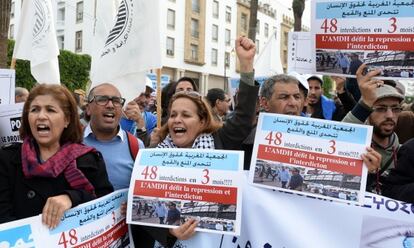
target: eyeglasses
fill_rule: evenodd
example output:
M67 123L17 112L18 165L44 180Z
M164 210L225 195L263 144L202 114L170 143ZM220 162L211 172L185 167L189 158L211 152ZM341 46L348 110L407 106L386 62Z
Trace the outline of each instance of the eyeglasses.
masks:
M121 97L114 96L100 95L95 95L91 100L90 98L89 103L95 101L96 104L102 106L106 106L110 100L111 102L112 100L112 104L117 107L123 106L125 102L125 99Z
M396 114L397 113L401 113L403 109L401 106L378 106L376 107L372 107L373 111L377 112L378 113L385 113L389 110L387 109L391 109L392 113Z

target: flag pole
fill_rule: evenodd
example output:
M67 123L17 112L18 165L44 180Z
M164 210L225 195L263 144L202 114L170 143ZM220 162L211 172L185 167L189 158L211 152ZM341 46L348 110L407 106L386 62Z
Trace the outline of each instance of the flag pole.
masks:
M157 79L156 95L157 111L157 128L161 128L161 119L162 115L161 100L161 68L157 68L159 69L156 69Z
M16 63L16 58L12 58L11 62L10 69L15 69Z

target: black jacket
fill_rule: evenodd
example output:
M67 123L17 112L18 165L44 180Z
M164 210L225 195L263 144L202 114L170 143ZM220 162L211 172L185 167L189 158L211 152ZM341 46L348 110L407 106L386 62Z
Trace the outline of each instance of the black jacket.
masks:
M6 146L0 149L0 223L8 222L41 214L44 206L48 198L66 193L71 199L73 207L91 200L96 199L93 195L86 191L72 189L62 174L55 178L35 177L29 179L25 178L22 170L21 153L21 143L14 143ZM107 194L113 192L113 188L108 178L104 161L100 153L95 153L91 152L82 156L77 159L77 166L95 188L96 197L99 197Z
M414 203L414 139L411 139L399 148L397 162L394 168L390 170L388 177L384 179L382 187L382 194L385 196L402 201L410 203Z

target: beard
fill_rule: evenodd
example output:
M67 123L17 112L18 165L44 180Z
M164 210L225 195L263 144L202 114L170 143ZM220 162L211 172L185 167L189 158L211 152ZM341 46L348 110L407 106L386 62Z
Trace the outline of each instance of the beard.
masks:
M391 136L394 131L396 124L393 120L386 120L382 122L379 125L373 124L373 133L378 137L384 139L382 138L387 138ZM391 130L386 130L382 128L382 124L387 123L385 122L391 123L391 121L394 125L394 128Z

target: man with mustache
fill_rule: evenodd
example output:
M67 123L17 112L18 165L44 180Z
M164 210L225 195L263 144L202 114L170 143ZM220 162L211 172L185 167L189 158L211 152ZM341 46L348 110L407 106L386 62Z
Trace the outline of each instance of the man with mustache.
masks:
M399 148L399 141L394 129L395 129L399 113L402 111L401 103L405 98L394 87L387 85L382 81L374 78L380 74L380 70L371 71L363 75L366 66L364 64L357 70L357 76L358 82L361 92L361 99L351 112L348 113L343 120L345 122L358 123L363 124L366 120L366 123L373 126L372 144L372 148L382 155L381 164L379 169L374 171L369 172L367 180L367 191L381 193L380 186L389 173L390 169L395 167L397 159L397 152Z

